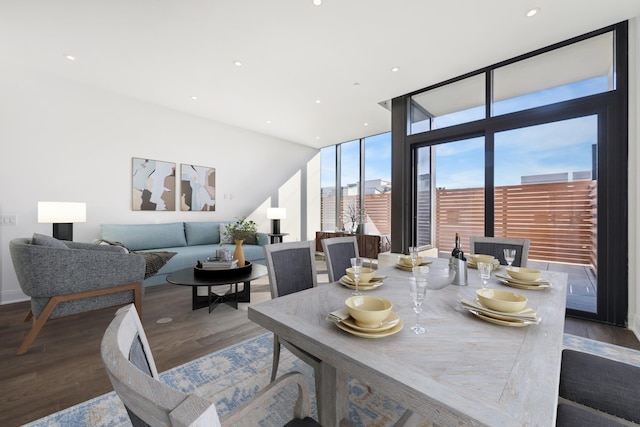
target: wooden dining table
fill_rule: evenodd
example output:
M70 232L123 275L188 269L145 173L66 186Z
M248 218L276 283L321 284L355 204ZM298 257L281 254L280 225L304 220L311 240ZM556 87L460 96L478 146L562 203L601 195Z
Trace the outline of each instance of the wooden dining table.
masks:
M404 325L398 333L380 338L363 338L344 331L326 318L329 313L343 307L353 291L337 282L326 284L248 307L248 315L251 320L320 359L319 421L324 427L339 426L342 420L348 420L348 377L353 376L402 405L407 411L400 421L406 425L417 425L426 420L439 425L538 426L554 426L556 413L564 324L567 274L545 270L542 276L552 283L552 287L541 290L514 289L499 282L493 274L487 286L494 288L508 289L526 296L528 300L527 306L535 309L541 319L540 323L523 327L504 326L488 322L473 315L460 305L460 299L474 299L476 290L482 286L476 269L468 269L468 286L449 285L442 290L428 290L420 320L427 333L415 334L409 328L416 320L408 283L412 273L395 265L377 271L377 276L386 276L381 287L363 293L389 299ZM447 267L448 259L425 258L434 267ZM497 273L505 274L505 267L501 266Z

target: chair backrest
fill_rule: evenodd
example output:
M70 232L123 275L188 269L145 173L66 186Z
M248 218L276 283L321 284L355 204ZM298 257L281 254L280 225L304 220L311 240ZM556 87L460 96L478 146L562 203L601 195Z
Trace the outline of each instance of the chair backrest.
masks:
M492 255L499 260L501 265L507 265L502 249L516 249L516 256L512 266L522 267L526 267L528 259L530 240L525 239L494 237L486 237L470 236L470 252L474 254L483 254Z
M305 241L301 242L288 242L266 245L263 247L266 259L271 292L271 297L275 298L286 295L317 286L317 280L315 264L315 255L312 241Z
M333 282L337 281L345 274L345 270L351 266L350 259L359 256L357 240L356 236L348 236L346 237L338 237L322 239L321 242L325 256L329 281Z
M187 394L175 389L160 381L155 363L143 328L134 305L129 305L120 309L104 334L101 346L101 355L106 370L114 389L124 404L134 427L141 426L220 426L220 422L213 403L197 395Z

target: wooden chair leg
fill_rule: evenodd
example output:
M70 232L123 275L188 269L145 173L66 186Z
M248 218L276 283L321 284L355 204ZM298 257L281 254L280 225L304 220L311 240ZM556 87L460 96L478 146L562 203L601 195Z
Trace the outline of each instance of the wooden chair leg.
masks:
M21 355L25 353L33 342L57 305L58 305L59 299L58 297L52 297L49 301L42 312L38 318L33 318L33 323L31 329L25 338L22 344L18 350L17 355ZM27 315L27 318L32 317L32 312L30 311L31 316Z
M272 365L271 382L273 382L274 381L276 377L279 364L280 352L280 342L278 336L274 334L274 338L273 359Z
M33 313L31 309L30 309L28 313L23 321L24 322L26 322L32 319L33 315Z

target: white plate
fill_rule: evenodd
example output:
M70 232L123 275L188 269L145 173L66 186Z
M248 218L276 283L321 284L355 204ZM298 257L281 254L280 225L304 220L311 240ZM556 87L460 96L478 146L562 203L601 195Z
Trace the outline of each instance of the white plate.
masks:
M374 280L376 281L371 281L364 284L358 283L358 290L370 290L375 289L379 287L383 284L383 280ZM347 276L343 276L339 281L340 284L350 289L356 290L355 284L349 283L350 281Z
M363 327L357 324L355 320L350 317L342 321L345 325L355 330L367 333L376 333L385 331L390 329L396 326L400 321L399 317L396 313L392 311L388 318L382 323L387 323L378 328L373 328Z
M346 325L342 322L337 322L336 325L344 331L357 336L364 338L380 338L389 336L394 334L398 332L403 328L404 324L401 318L399 323L392 328L381 332L373 332L375 333L368 332L364 332L358 331Z
M498 279L502 284L515 288L529 290L541 290L546 289L551 287L551 284L546 284L532 285L522 284L503 279Z
M535 286L546 285L550 285L550 282L546 279L541 278L535 281L530 281L519 279L515 279L507 274L502 274L496 273L495 277L499 279L522 285L530 285Z

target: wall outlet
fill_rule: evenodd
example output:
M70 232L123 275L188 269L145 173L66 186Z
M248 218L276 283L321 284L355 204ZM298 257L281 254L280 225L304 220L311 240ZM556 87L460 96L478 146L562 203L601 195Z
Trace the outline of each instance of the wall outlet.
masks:
M0 219L0 225L5 226L15 226L17 223L17 219L16 215L9 215L7 216L1 216Z

